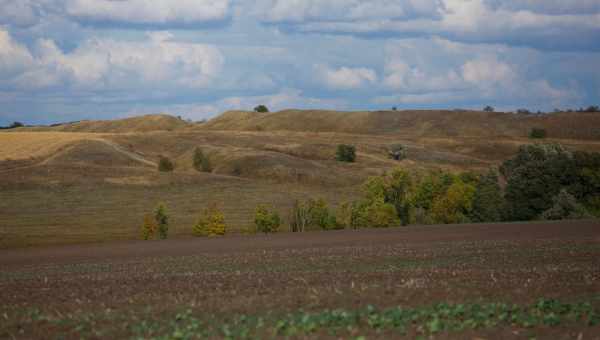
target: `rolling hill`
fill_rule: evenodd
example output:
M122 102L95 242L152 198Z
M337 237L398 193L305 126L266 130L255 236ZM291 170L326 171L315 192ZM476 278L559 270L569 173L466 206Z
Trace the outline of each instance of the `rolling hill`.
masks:
M295 199L324 198L333 206L358 197L361 183L367 178L400 167L413 171L443 168L450 171L481 171L496 166L513 155L522 144L538 142L527 138L530 128L541 127L548 131L548 142L558 142L573 150L600 151L600 113L568 113L534 116L468 111L398 111L344 112L313 110L287 110L268 114L238 111L229 111L205 123L190 123L168 115L150 115L111 121L86 121L50 127L21 128L0 131L0 247L5 247L137 238L142 218L160 202L165 203L172 214L172 235L188 235L200 212L213 202L223 209L231 231L238 232L252 223L255 207L262 203L273 204L285 220ZM357 162L341 163L334 159L337 144L354 144L357 149ZM201 148L211 161L212 171L207 173L197 171L192 167L195 148ZM400 162L388 158L387 148L398 143L405 145L408 157ZM169 157L176 165L173 173L158 173L156 165L161 156Z
M600 113L556 113L537 116L496 112L436 110L382 111L365 111L351 112L312 110L286 110L267 114L244 111L228 111L200 126L199 129L219 130L272 131L337 132L358 134L391 135L418 137L526 137L532 128L545 128L551 138L570 139L600 140Z

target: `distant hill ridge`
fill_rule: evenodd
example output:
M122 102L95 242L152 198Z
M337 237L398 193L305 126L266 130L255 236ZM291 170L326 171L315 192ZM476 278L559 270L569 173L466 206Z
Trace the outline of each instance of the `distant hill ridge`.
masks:
M177 117L166 114L154 114L115 120L96 121L90 120L45 127L34 127L22 128L18 130L39 131L85 132L108 133L127 133L161 131L184 131L207 130L247 131L333 132L360 134L395 135L410 137L430 137L434 138L459 137L485 138L494 136L509 137L527 137L532 128L544 128L550 138L600 140L600 113L578 112L553 113L540 115L529 115L508 113L459 110L417 110L395 111L353 111L303 110L284 110L279 112L261 113L250 111L227 111L203 124L187 122Z
M316 110L286 110L272 113L262 113L243 111L228 111L200 126L200 129L221 130L272 131L280 130L318 132L336 132L366 134L398 135L420 137L489 137L493 136L526 137L532 128L542 128L547 130L549 137L571 139L600 139L600 113L574 112L555 113L540 115L528 115L496 112L445 110L370 111L359 111L351 112Z
M189 123L177 117L166 114L152 114L146 115L114 120L86 120L62 124L55 124L52 126L34 127L26 128L23 130L36 131L74 132L116 133L139 132L162 131L170 131L182 129L190 125Z

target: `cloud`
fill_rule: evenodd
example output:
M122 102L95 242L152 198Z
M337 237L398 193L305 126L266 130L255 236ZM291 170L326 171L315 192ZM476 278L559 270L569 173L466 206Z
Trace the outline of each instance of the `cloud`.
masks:
M180 86L186 88L204 88L221 72L225 60L218 49L209 45L176 42L171 40L172 36L167 32L150 33L145 41L122 41L111 39L92 38L85 41L75 49L67 53L63 52L52 40L39 39L31 50L15 42L7 31L0 31L0 70L0 74L9 75L2 78L0 84L21 89L41 89L51 87L69 87L76 90L104 90L161 88L171 86Z
M316 65L314 68L315 74L315 78L319 79L328 87L335 90L342 90L357 89L377 82L377 76L374 70L367 68L357 68L341 67L337 69L332 69L324 65Z
M236 96L226 97L212 102L204 103L161 105L155 106L143 105L139 105L131 109L127 115L135 115L144 114L150 112L166 112L179 115L183 117L195 120L208 119L216 116L223 112L230 110L250 110L260 104L266 105L271 111L277 111L287 109L341 109L348 108L348 104L344 99L318 98L305 96L301 90L295 89L284 89L278 92L270 94L258 96Z
M278 24L285 30L303 33L320 33L345 34L376 38L399 37L420 37L440 36L451 40L476 43L503 43L511 45L528 46L549 50L572 49L600 50L598 39L600 35L600 9L597 1L577 1L572 7L566 2L551 1L549 6L539 1L509 1L508 4L498 1L474 0L452 0L426 1L422 8L415 10L414 2L405 1L387 2L379 6L385 10L369 15L353 15L358 5L354 2L334 2L337 6L309 0L276 1L262 16L263 23ZM394 5L412 10L395 9ZM559 12L566 7L571 11Z
M146 27L150 26L169 27L194 27L228 20L231 14L230 0L154 0L150 1L146 0L65 0L65 12L71 17L83 23L93 23Z
M261 0L256 2L255 12L261 17L264 22L275 23L299 23L313 21L356 21L370 19L397 18L428 16L437 16L440 0L378 0L368 1L354 0L331 0L327 1L311 0Z

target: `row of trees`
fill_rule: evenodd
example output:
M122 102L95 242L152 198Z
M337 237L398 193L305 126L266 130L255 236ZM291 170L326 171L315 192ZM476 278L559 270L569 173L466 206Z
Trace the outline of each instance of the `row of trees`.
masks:
M425 173L411 173L402 169L397 169L387 174L368 178L362 186L361 199L342 203L334 211L324 199L296 200L289 214L289 231L296 232L319 229L326 230L369 227L380 228L397 225L420 224L453 224L457 223L544 220L591 218L600 215L600 153L577 151L572 153L558 144L535 144L522 146L514 157L504 162L498 170L492 169L483 174L467 172L456 174L439 170ZM220 236L226 233L225 216L214 204L203 212L193 230L196 236ZM261 205L256 208L253 232L271 233L279 231L283 222L278 213L268 206ZM147 215L142 229L144 239L149 239L157 232L160 238L166 238L168 230L168 220L164 206L160 205L153 215Z
M591 105L586 108L570 109L563 110L559 109L554 109L555 114L556 113L563 112L587 112L591 113L596 112L600 112L600 107L596 105ZM532 114L533 112L527 109L518 109L516 112L520 114ZM490 106L485 106L482 111L489 112L493 112L495 111L494 107ZM543 114L546 112L538 111L535 113L539 114Z

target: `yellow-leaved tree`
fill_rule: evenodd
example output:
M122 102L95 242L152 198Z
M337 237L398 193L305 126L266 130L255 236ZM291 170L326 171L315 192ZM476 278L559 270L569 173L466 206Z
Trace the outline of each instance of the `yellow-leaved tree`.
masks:
M154 238L156 233L158 229L158 225L153 215L151 214L147 214L145 215L144 216L144 220L141 229L141 235L143 240L148 240Z
M226 234L226 226L225 222L224 215L218 208L215 204L211 204L208 208L204 210L200 217L198 221L193 228L193 233L195 236L208 237L221 236Z

